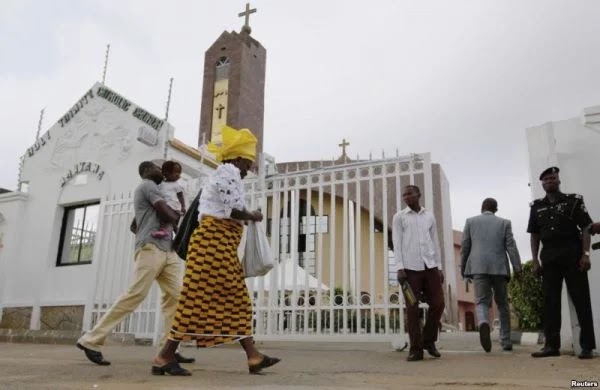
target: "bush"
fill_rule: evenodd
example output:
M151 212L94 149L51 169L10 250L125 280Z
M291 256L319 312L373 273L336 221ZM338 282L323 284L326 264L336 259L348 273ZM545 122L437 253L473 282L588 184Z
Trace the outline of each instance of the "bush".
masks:
M524 331L537 331L542 328L543 310L543 295L541 279L537 278L533 273L533 262L529 261L522 266L523 271L520 280L513 277L509 284L509 294L512 305L518 318L519 328Z

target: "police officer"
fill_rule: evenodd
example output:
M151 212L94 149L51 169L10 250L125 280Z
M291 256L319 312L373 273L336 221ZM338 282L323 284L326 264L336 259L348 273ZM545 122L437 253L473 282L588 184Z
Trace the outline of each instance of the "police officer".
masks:
M533 353L532 357L560 356L561 296L563 278L566 282L567 289L575 307L581 330L579 341L582 351L578 358L587 359L594 357L592 350L596 348L589 288L587 272L590 268L590 228L592 221L584 205L583 196L576 194L565 194L560 191L559 168L551 167L542 172L539 178L547 195L543 198L534 200L531 204L529 223L527 231L531 234L531 246L533 261L533 271L538 276L542 276L544 303L543 313L545 345L541 351ZM543 245L540 253L540 240Z

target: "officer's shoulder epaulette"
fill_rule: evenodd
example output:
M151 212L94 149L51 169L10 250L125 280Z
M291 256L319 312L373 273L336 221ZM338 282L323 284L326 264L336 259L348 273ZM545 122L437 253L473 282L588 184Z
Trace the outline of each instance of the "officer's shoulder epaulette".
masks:
M581 194L573 193L569 193L571 194L566 194L567 197L577 199L579 200L584 198L583 197Z
M538 204L538 203L542 202L543 198L537 198L539 199L534 199L531 203L530 201L530 205L529 203L530 207L534 205L534 204Z

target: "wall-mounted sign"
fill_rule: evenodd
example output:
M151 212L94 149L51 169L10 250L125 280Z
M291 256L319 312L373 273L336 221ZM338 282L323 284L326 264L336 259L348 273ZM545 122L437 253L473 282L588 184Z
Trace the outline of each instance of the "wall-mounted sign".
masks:
M105 87L99 87L97 91L97 95L105 99L111 103L115 105L127 113L131 105L131 102ZM160 130L164 123L164 121L158 118L139 107L137 107L133 110L132 114L134 117L150 126L156 130Z
M105 100L114 105L124 112L130 112L133 117L155 130L154 132L147 128L142 132L138 132L138 140L147 145L152 146L156 145L158 141L158 136L157 132L163 127L165 121L151 114L145 110L135 105L123 97L104 86L98 86L95 92L91 89L57 122L62 127L68 125L75 116L93 99L97 96ZM27 156L31 157L51 140L49 131L37 140L35 144L27 149ZM80 129L71 129L72 134L68 137L79 142L88 134L80 132ZM95 112L93 116L88 108L86 114L96 117L102 110ZM58 134L58 143L63 138ZM60 145L64 148L66 146Z
M35 144L27 149L27 153L28 157L32 156L39 150L49 142L51 138L50 133L48 130L46 133L41 136L38 140L36 140Z
M147 124L156 130L160 130L163 125L164 121L159 119L158 118L139 107L137 107L133 112L133 116L143 122Z
M91 162L81 162L74 165L74 168L69 170L66 175L61 178L61 187L62 187L73 178L79 174L88 172L96 176L101 181L105 173L99 164Z
M99 87L97 91L97 95L105 99L111 103L115 105L124 111L127 112L131 104L128 100L122 97L121 96L105 87Z
M94 98L93 90L92 92L91 88L59 121L61 128L70 121L85 105L87 105L90 99Z

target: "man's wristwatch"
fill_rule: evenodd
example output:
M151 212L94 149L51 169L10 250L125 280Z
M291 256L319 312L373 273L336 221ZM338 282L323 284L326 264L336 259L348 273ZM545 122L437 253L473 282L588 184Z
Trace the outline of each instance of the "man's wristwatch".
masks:
M584 255L589 257L590 256L590 252L588 251L584 251L583 254Z

